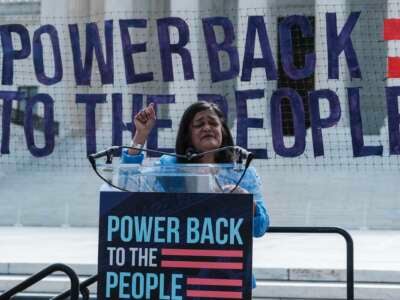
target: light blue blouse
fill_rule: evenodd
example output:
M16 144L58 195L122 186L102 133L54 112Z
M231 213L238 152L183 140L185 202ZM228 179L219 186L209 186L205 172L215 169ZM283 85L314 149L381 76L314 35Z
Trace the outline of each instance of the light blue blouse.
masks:
M253 194L253 198L255 202L255 209L253 221L253 237L262 237L267 230L269 226L269 216L265 204L261 189L261 180L254 167L249 167L246 173L239 186L244 189ZM121 163L130 164L128 163L140 164L143 162L144 158L143 152L136 155L128 155L127 150L123 150L121 157ZM177 164L176 157L165 155L161 156L159 161L161 165ZM253 287L255 287L255 281L253 276Z

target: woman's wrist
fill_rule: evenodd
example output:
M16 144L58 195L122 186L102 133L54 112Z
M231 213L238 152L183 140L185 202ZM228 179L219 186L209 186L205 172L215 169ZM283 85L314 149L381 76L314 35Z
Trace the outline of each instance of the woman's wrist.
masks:
M144 133L136 132L134 137L133 137L131 145L133 146L131 147L135 147L135 145L141 145L141 148L145 143L147 139L148 135L149 134ZM133 155L137 155L142 150L136 149L128 149L128 154Z
M132 140L133 143L136 144L143 144L141 145L145 144L146 141L149 134L145 132L136 132Z

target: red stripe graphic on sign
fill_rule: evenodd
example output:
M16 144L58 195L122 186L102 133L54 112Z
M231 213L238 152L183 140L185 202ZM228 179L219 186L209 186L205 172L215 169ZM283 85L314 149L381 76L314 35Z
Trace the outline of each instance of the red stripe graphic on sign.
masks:
M211 250L189 249L176 249L164 248L160 251L162 255L181 256L206 256L227 257L237 257L242 258L243 256L243 251L241 250Z
M385 19L384 22L384 40L400 40L400 19Z
M242 287L242 280L229 279L205 278L198 278L190 277L188 278L187 279L187 285L202 285L221 286L231 286Z
M400 57L388 57L388 69L387 73L388 78L400 78Z
M198 261L176 261L162 260L161 263L161 267L170 268L189 268L210 269L231 269L242 270L243 268L243 264L241 263L216 262Z
M217 291L212 291L192 290L187 290L187 297L191 297L208 298L230 299L242 299L242 293L240 292Z

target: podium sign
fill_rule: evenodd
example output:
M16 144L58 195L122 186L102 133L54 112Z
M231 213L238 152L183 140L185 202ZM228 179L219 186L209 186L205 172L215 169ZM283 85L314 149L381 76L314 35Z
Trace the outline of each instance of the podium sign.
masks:
M249 194L189 193L150 193L100 192L99 250L98 263L99 278L98 287L98 299L169 299L173 300L184 299L251 299L252 279L252 233L253 197Z

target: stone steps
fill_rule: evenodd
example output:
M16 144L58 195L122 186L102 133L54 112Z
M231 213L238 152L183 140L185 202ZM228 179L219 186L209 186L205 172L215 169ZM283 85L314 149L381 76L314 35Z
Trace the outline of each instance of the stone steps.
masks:
M253 270L257 280L276 281L274 280L285 281L291 281L328 282L346 282L347 271L343 269L305 268L254 268ZM400 283L400 271L396 270L354 270L354 282L371 283Z
M315 300L320 299L327 300L346 299L346 287L344 283L331 282L285 281L267 281L263 280L257 282L257 287L253 292L253 299L266 299L270 300L274 299L300 299ZM396 300L400 299L400 284L376 283L355 283L355 300ZM69 281L67 277L61 276L51 276L27 289L24 293L18 296L26 297L29 292L31 299L45 299L48 297L56 295L69 288ZM2 292L14 286L28 277L17 275L2 275L0 278L0 291ZM96 285L90 288L92 296L96 294Z
M253 292L253 299L278 300L312 300L320 299L327 300L346 299L346 295L345 270L311 269L291 269L279 268L273 269L255 269L255 274L257 278L257 287ZM360 280L355 283L355 299L360 300L400 300L400 272L389 271L366 270L362 271L358 270L355 274L356 280ZM61 273L55 273L26 290L24 294L19 295L18 299L48 299L48 297L56 295L70 287L69 279ZM16 264L13 263L9 264L0 264L0 269L3 273L0 277L0 293L16 285L34 273L42 269L46 265L33 263L27 264L20 263ZM76 264L71 266L80 276L80 280L85 280L90 275L95 274L96 269L95 265ZM93 284L90 288L92 294L95 296L96 290L96 284Z
M254 299L324 299L346 299L346 287L345 283L331 282L320 282L298 281L263 281L257 281L257 287L253 293ZM355 299L360 300L396 300L400 299L400 284L376 283L356 283L354 291Z
M253 271L257 280L268 280L293 281L302 281L335 282L346 282L346 270L342 269L318 268L278 268L254 267ZM356 282L371 283L400 283L400 270L354 270L354 277ZM30 275L38 272L51 264L49 263L16 263L0 263L0 275ZM88 264L79 263L75 264L67 264L80 276L89 277L97 273L97 265L93 264Z

